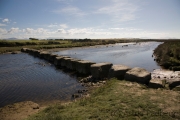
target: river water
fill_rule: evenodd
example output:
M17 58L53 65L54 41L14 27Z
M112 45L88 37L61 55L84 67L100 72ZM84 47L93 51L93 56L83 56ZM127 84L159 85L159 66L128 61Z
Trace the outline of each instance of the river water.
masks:
M6 54L0 55L0 107L17 102L24 101L28 100L33 101L38 103L46 101L59 100L71 100L71 95L75 93L80 89L84 89L77 81L76 77L63 72L62 70L58 69L53 65L44 60L37 58L25 53L22 53L13 55L11 54ZM132 67L141 67L146 69L151 72L155 69L160 68L156 63L152 57L153 50L161 43L159 42L144 42L140 43L128 43L118 44L103 46L96 46L85 48L75 48L68 50L57 52L56 53L60 55L66 55L75 58L86 60L90 60L94 62L110 62L114 64L123 64ZM127 44L129 46L123 46Z
M103 62L110 62L114 64L119 64L126 65L130 67L140 67L144 68L150 72L154 71L152 70L154 69L158 69L160 68L154 60L153 56L152 58L153 50L162 42L143 42L139 43L120 43L112 45L94 47L94 46L86 48L76 48L68 50L57 52L55 52L56 54L70 56L70 57L85 60L90 60L90 61L98 63Z
M37 58L25 53L20 53L22 54L14 54L16 55L8 54L0 55L0 107L17 102L24 101L28 100L33 101L38 103L41 102L53 100L70 100L72 94L77 93L78 90L84 88L75 80L77 80L74 76L70 76L70 75L58 69L53 65L52 65L41 59Z

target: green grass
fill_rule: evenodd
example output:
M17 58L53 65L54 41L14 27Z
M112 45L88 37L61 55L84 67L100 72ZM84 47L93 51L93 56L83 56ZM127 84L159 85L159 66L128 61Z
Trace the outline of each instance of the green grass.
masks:
M169 69L176 70L180 70L180 45L180 41L169 41L165 42L157 47L154 52L154 53L157 57L159 64L160 64L166 68ZM177 69L178 67L179 69Z
M156 40L137 39L89 39L71 40L66 39L64 40L0 40L0 53L3 53L16 51L20 51L22 47L37 49L45 49L62 48L66 48L77 47L88 46L101 45L112 44L119 43L136 42L142 42L153 41L158 41Z
M163 120L167 120L180 119L180 110L179 106L180 95L178 91L173 91L161 89L160 90L154 89L146 88L146 86L140 85L138 83L134 83L126 81L121 81L115 79L109 80L106 85L105 85L92 91L90 97L84 98L68 104L57 104L50 106L39 112L39 113L29 117L28 120L67 120L83 120L87 119L98 120L115 119L119 120L120 119L124 120L139 119L158 120L162 119Z

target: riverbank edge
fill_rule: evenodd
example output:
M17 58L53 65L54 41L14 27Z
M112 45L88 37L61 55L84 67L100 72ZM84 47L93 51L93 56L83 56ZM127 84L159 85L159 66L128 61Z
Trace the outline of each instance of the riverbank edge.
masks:
M158 64L160 66L165 69L171 70L174 71L180 71L180 41L165 41L165 42L157 46L159 47L155 48L154 52L153 54L155 59L154 59Z

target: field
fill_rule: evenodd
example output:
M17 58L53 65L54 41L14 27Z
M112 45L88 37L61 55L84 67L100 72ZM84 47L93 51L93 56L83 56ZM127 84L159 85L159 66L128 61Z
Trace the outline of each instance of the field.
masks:
M102 45L111 44L120 43L135 42L152 41L157 41L155 40L137 39L84 39L72 40L64 39L66 40L61 40L57 39L59 40L0 40L0 53L4 53L8 52L19 51L24 47L36 49L46 49L61 48L65 48L80 47L87 46Z
M28 120L50 120L48 119L55 120L78 120L91 119L95 120L114 119L130 120L131 119L146 119L151 120L155 119L157 120L161 119L166 120L180 119L180 109L178 105L179 104L180 96L179 91L173 91L162 89L152 89L140 84L126 81L120 81L115 79L111 79L105 85L101 87L91 91L90 97L83 98L74 102L65 104L55 104L46 108L38 113L34 115L29 117Z

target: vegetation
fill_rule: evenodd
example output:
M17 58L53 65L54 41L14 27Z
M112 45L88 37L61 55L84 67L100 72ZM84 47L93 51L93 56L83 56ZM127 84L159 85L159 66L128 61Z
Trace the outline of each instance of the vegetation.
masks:
M0 53L4 53L8 52L19 51L24 47L38 49L45 49L60 48L64 48L79 47L86 46L103 45L110 44L130 42L140 42L147 41L151 41L153 40L139 39L92 39L94 40L90 39L58 39L40 40L39 40L35 38L28 38L31 40L0 40ZM156 41L155 39L154 41Z
M167 69L176 70L180 70L180 41L167 41L157 47L154 52L154 53L157 58L157 62L161 65Z
M28 38L31 40L39 40L36 38Z
M105 85L91 91L90 97L83 98L71 103L67 104L56 104L48 107L36 114L29 117L28 120L66 120L79 120L92 119L96 120L113 119L120 119L125 120L136 119L161 120L159 119L167 120L180 119L180 109L178 105L179 103L180 95L178 91L173 91L162 89L151 89L139 84L126 81L121 81L114 79L110 79Z

